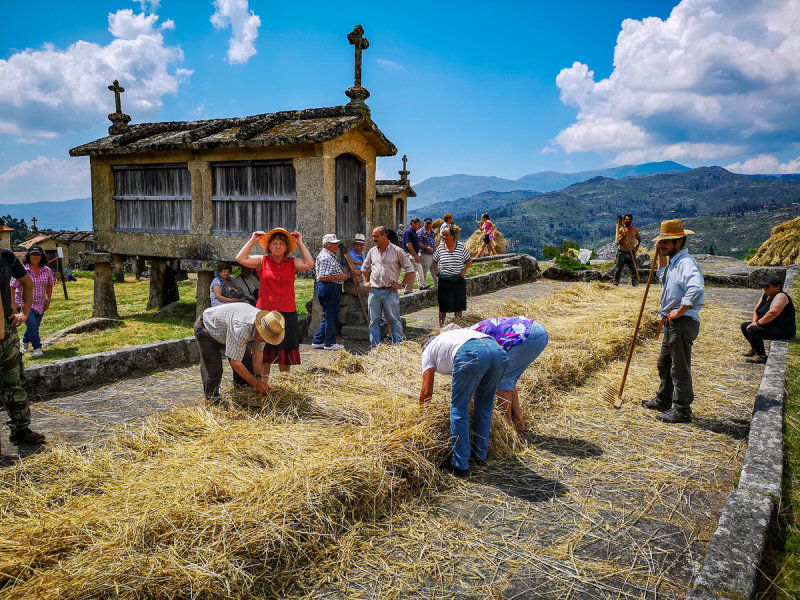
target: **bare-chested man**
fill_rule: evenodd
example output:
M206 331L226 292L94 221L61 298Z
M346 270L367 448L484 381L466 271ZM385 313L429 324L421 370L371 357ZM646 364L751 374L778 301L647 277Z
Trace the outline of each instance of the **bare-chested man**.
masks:
M614 276L614 285L618 285L619 283L623 268L627 265L630 271L631 281L632 286L636 286L638 280L636 269L637 269L634 258L641 243L641 238L638 229L632 225L633 221L633 214L626 214L620 227L617 232L616 242L618 246L618 250L616 258L616 266Z

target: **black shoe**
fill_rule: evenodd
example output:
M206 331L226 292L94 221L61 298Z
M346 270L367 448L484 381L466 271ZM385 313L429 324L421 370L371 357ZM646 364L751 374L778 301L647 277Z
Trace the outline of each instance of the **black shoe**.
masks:
M449 457L440 465L440 469L450 473L457 477L461 478L465 478L469 477L470 473L470 469L460 469L453 466Z
M10 441L17 444L21 443L26 444L41 444L45 442L45 436L26 427L26 428L19 430L12 430L9 437Z
M660 412L665 412L671 409L671 404L666 404L661 401L657 396L649 400L642 401L641 405L645 408L653 410L657 410Z
M479 458L476 454L472 453L469 460L472 463L476 466L480 467L484 467L486 464L487 460Z
M687 411L683 409L679 409L678 407L673 407L665 412L656 416L657 420L667 423L691 423L691 411Z

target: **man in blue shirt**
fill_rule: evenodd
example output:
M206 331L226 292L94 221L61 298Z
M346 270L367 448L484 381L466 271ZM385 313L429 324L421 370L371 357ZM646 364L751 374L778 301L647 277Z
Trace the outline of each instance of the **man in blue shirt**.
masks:
M421 290L426 283L421 262L421 247L417 232L421 227L420 219L417 216L411 219L410 224L403 234L401 246L404 252L406 252L415 271L417 283ZM405 287L405 294L413 293L414 280L412 277Z
M357 271L361 272L361 267L364 261L364 251L366 239L364 234L356 234L353 242L353 246L347 254L353 263ZM347 262L343 260L342 264L346 266Z
M700 328L699 313L704 303L704 278L696 261L686 250L686 236L694 233L684 229L680 219L661 222L661 236L656 238L659 264L657 275L663 286L658 314L664 324L663 340L657 364L661 384L655 397L642 403L644 407L659 411L658 420L669 423L687 423L691 421L691 404L694 399L691 370L691 350Z

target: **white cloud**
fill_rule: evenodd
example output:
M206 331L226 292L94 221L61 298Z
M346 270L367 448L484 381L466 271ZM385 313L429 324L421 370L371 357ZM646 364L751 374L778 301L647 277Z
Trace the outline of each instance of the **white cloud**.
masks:
M160 0L133 0L134 2L139 4L141 12L154 12L158 9L160 4Z
M614 70L608 78L597 81L588 65L577 62L561 71L556 79L563 103L578 107L577 121L559 133L555 140L566 152L593 151L608 155L619 165L638 156L654 160L680 159L709 160L750 152L788 148L800 135L800 60L800 0L682 0L665 21L654 17L641 20L624 20L614 53Z
M0 174L0 203L27 203L41 201L59 201L90 196L90 171L88 158L72 158L64 160L42 156L35 159L19 163Z
M399 70L403 69L402 65L396 62L389 60L379 58L377 61L378 64L394 69Z
M553 154L558 152L558 150L554 148L550 147L545 147L541 149L540 153L545 155L549 154Z
M729 171L748 174L787 174L800 173L800 156L783 164L775 156L768 154L760 154L757 156L746 160L742 162L736 162L725 167Z
M135 14L129 8L108 14L109 30L115 39L106 45L78 41L61 51L48 43L41 49L25 49L0 62L0 124L12 124L17 130L6 131L0 126L0 133L23 134L27 136L46 137L69 131L79 131L105 121L108 113L114 110L113 96L106 87L116 78L126 90L122 97L123 110L132 116L134 123L154 118L161 108L163 95L177 92L180 82L191 74L190 70L173 68L184 59L180 46L166 46L161 31L175 26L170 20L158 27L158 15Z
M227 61L233 64L244 64L257 52L255 48L254 43L258 37L258 30L261 24L260 18L248 7L248 0L214 0L215 13L210 18L212 25L217 29L224 29L230 27L232 31L227 54Z

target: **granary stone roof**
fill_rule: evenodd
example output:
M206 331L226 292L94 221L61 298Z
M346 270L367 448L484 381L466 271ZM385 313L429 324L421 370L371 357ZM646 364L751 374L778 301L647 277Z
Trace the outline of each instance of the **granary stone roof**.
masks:
M408 182L400 180L376 180L376 196L390 196L400 194L407 189L409 197L416 197L416 194Z
M20 247L29 248L34 244L38 244L49 239L59 242L65 243L76 242L97 242L96 238L93 232L81 231L73 231L63 230L59 231L43 230L39 230L38 234L20 243Z
M398 149L389 141L372 120L368 109L363 106L344 105L339 106L270 113L242 117L189 121L146 123L128 125L121 134L107 136L71 149L70 156L115 155L144 152L189 149L212 149L218 147L260 147L324 142L332 140L354 129L358 129L376 149L378 156L393 156Z

